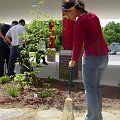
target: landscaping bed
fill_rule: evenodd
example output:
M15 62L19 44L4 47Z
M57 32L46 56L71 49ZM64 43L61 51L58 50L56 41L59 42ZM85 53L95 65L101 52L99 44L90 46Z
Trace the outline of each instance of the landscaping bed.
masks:
M68 82L66 81L61 81L48 78L50 79L42 79L33 84L28 87L27 86L17 95L19 96L13 97L9 96L6 91L9 86L14 83L12 82L2 84L0 84L0 106L3 107L14 107L18 106L23 107L40 108L46 109L51 108L63 109L64 101L67 96L67 90ZM103 96L103 106L108 108L109 107L113 107L120 108L120 89L117 87L103 85L101 88ZM71 94L71 98L73 99L74 106L73 106L75 110L80 110L84 111L86 106L85 99L85 97L83 85L82 83L75 83L74 81ZM16 84L15 82L14 84Z

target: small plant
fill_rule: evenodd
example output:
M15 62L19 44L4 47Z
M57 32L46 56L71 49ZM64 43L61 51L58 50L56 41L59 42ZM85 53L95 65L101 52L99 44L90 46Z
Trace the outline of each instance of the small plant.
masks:
M50 97L52 95L52 91L51 87L49 83L44 83L43 86L44 87L42 91L40 91L36 92L36 93L39 98L43 98Z
M52 96L51 95L51 91L45 90L46 91L38 92L37 91L37 96L40 98L44 98Z
M9 96L16 97L19 95L19 91L17 87L13 85L9 86L8 85L7 92L7 93Z
M14 81L18 83L19 89L23 90L26 85L29 86L31 83L32 85L33 79L33 78L32 74L28 72L24 72L24 74L16 74L14 78Z
M9 76L3 76L1 77L0 78L0 84L3 84L9 82L10 80Z
M24 74L16 74L14 78L14 80L15 82L21 80L21 81L25 81L26 78Z
M21 91L22 88L23 90L26 84L25 79L26 81L26 79L25 75L21 74L16 74L14 78L14 81L17 82L18 82L18 86Z
M47 51L47 55L51 55L51 56L55 55L56 51L54 48L48 48Z
M120 81L118 84L119 90L120 88Z
M7 93L8 95L13 97L17 97L18 95L19 94L17 89L15 88L9 88L7 91Z
M50 75L47 79L47 83L54 83L55 81L55 79L50 77Z

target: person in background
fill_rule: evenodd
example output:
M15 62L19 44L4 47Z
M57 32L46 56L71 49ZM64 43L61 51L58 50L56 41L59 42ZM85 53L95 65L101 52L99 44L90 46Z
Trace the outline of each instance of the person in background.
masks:
M39 41L38 47L39 45L38 49L38 53L36 55L36 60L37 64L39 64L42 58L42 62L44 65L48 65L47 61L46 63L45 53L46 49L46 45L45 41Z
M63 2L62 7L62 9L64 13L67 17L68 18L75 21L74 26L74 37L72 55L71 60L69 63L69 67L72 68L74 67L76 63L79 59L81 53L82 47L83 45L84 47L83 59L82 64L82 74L85 91L86 96L87 108L87 113L85 117L85 120L103 120L102 115L102 95L100 89L100 83L103 73L106 68L108 64L108 51L109 51L102 34L101 26L99 20L99 18L94 13L86 11L84 2L80 0L74 1L76 0L67 0L67 2Z
M9 49L10 45L5 38L5 36L7 32L10 28L11 27L18 24L18 22L16 21L14 21L10 24L12 25L7 24L3 24L3 25L0 30L0 77L4 75L4 63L6 60L7 68L8 68L9 57L10 51L10 47Z
M21 19L20 21L19 19L19 24L10 28L8 32L7 32L5 37L7 41L10 41L9 37L10 39L11 37L12 41L10 43L12 47L11 46L10 53L10 58L8 67L8 71L7 75L9 76L13 75L14 77L15 73L14 72L15 64L18 57L20 61L22 64L22 58L20 52L25 45L25 43L24 38L20 37L25 34L26 31L24 25L25 27L25 20Z

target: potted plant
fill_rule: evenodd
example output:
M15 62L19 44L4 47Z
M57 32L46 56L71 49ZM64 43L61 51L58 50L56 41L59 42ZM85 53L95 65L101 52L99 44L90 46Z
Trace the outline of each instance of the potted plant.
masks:
M56 50L55 48L48 48L47 51L47 61L54 62L55 62L55 58Z

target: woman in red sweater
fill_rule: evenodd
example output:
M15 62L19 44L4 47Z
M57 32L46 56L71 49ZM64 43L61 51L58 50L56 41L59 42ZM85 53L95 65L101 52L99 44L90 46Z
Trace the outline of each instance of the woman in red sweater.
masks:
M94 13L88 12L85 10L85 6L83 2L84 1L76 0L78 1L72 0L67 1L62 4L62 9L67 18L75 21L74 28L74 38L72 56L71 60L69 63L69 67L74 67L76 63L77 60L78 62L81 53L82 47L82 45L84 49L82 67L82 74L85 91L87 104L87 113L85 119L86 120L102 120L102 97L100 89L100 83L103 73L106 68L108 64L108 51L109 51L102 34L101 26L99 20L99 19Z

